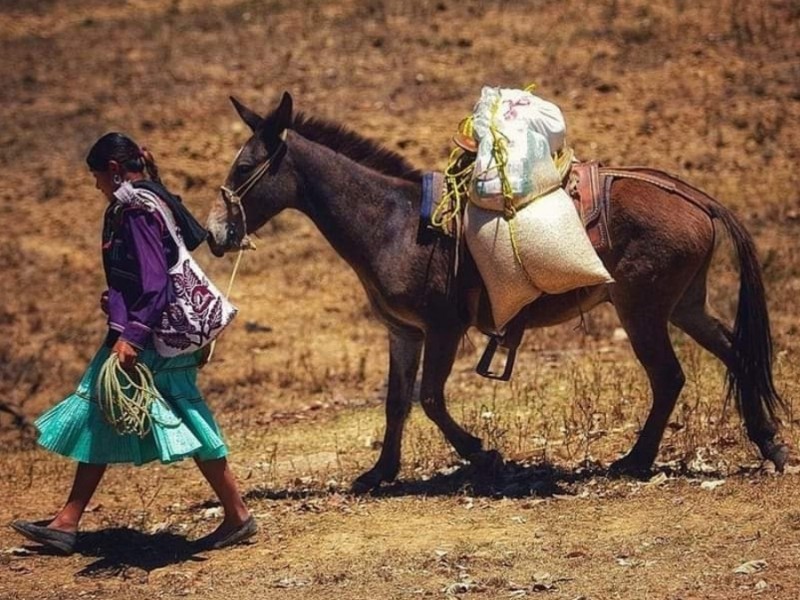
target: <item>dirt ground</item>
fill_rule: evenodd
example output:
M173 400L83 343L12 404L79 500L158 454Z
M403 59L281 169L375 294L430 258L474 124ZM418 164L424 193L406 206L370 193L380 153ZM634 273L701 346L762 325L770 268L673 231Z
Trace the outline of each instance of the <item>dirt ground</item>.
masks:
M489 481L459 460L417 408L407 427L400 480L364 497L349 495L349 483L376 460L381 438L388 352L384 328L372 317L359 281L303 215L283 213L260 232L257 251L246 255L232 296L242 311L200 381L229 441L233 466L261 530L253 544L215 553L193 554L188 542L214 527L221 512L193 464L111 468L86 517L77 553L67 559L41 552L4 526L15 518L47 518L63 503L73 466L38 449L16 422L27 422L70 392L105 333L97 301L103 285L98 239L104 204L82 162L90 143L106 130L126 130L154 151L166 183L204 217L246 132L227 99L232 94L263 113L288 89L298 110L336 121L401 153L422 169L443 169L457 122L469 113L484 84L521 87L533 82L541 95L561 105L577 155L618 165L647 164L682 176L732 207L755 238L764 270L776 352L775 383L790 405L798 393L799 230L800 6L796 1L662 0L434 2L238 0L0 1L0 274L0 403L15 414L0 412L0 599L142 598L396 598L437 597L606 599L800 598L800 490L796 457L782 476L761 464L732 407L724 407L724 372L717 362L676 331L674 339L688 379L650 481L608 478L605 467L630 448L650 406L648 385L609 307L601 307L578 322L527 334L512 384L491 383L472 373L484 340L475 332L466 340L447 388L453 415L509 461L501 479ZM712 274L711 300L723 314L733 315L738 281L723 241ZM233 264L201 249L197 257L218 282L225 283ZM791 409L781 432L797 456L798 429Z

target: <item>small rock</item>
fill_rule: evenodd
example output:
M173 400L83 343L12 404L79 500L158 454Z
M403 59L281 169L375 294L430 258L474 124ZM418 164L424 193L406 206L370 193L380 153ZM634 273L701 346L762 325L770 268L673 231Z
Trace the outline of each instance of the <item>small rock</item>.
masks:
M721 486L725 483L725 480L711 480L709 481L705 481L700 484L701 489L709 490L713 490Z
M654 476L649 479L645 485L650 486L656 486L665 483L669 478L666 473L660 472Z
M123 579L133 582L133 583L143 585L148 583L149 573L144 569L137 567L127 567L123 573Z
M739 574L743 574L747 575L756 573L764 570L767 566L767 561L762 559L757 559L759 560L754 560L743 563L733 570L734 573Z
M201 514L201 518L206 519L218 518L224 515L224 511L223 507L219 506L217 507L213 507L205 509Z

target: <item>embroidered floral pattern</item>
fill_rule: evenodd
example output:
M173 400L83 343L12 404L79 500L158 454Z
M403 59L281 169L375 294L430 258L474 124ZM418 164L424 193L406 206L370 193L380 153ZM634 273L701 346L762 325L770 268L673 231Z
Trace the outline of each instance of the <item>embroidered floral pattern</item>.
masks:
M155 350L162 356L175 356L188 353L203 347L216 337L233 319L238 311L206 277L189 253L168 209L162 205L160 200L149 192L121 186L115 194L120 202L126 206L142 207L160 214L177 245L179 258L177 264L168 270L174 293L174 298L162 315L160 325L153 330Z
M230 322L236 312L223 310L223 299L211 290L209 282L202 273L195 272L190 259L186 258L171 274L175 298L164 313L157 334L163 344L179 351L192 347L201 347L215 337L216 333Z

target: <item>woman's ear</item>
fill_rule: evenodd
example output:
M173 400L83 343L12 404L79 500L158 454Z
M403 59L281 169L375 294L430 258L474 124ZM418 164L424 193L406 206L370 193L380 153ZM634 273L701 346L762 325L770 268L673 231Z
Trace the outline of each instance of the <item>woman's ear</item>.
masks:
M118 175L122 173L122 168L119 162L113 159L108 162L107 170L114 175Z

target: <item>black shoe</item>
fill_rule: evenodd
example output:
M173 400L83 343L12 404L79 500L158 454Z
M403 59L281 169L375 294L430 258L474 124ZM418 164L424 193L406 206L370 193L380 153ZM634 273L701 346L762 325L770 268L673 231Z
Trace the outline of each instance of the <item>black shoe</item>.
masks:
M221 534L216 531L206 536L195 541L193 545L199 549L204 550L214 550L223 548L241 543L248 539L257 533L258 527L253 516L250 516L240 527L226 534Z
M69 555L73 553L77 538L77 534L72 532L66 532L35 524L27 521L18 520L11 523L11 527L16 531L31 541L53 548L66 555Z

